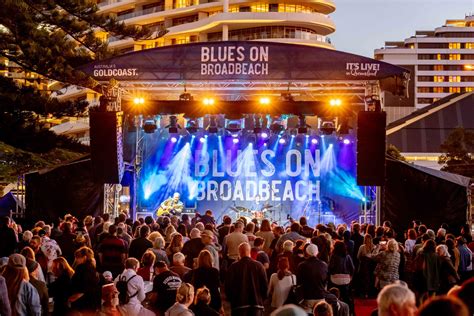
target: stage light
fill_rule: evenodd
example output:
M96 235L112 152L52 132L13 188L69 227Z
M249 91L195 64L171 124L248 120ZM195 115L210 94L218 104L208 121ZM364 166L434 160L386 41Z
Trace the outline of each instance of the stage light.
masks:
M156 121L153 119L148 119L146 120L145 120L143 125L143 129L145 133L150 134L154 133L156 131L157 127Z
M169 117L169 124L164 128L168 128L169 133L174 134L178 133L178 130L181 128L179 124L178 123L178 118L175 116L173 115Z
M207 106L212 105L214 105L215 101L213 98L204 98L202 102L203 102L203 104Z
M218 132L218 128L219 128L217 121L217 116L213 115L209 117L209 124L207 128L207 131L210 133L214 134Z
M179 101L193 101L194 99L194 97L190 94L191 93L186 92L182 93L179 97Z
M474 70L474 65L466 64L468 65L464 65L464 69L467 70Z
M311 141L312 144L318 144L318 140L316 138L312 138Z
M235 144L239 143L239 139L238 138L234 138L233 137L232 142Z
M143 97L136 97L133 99L133 103L136 105L140 105L145 103L145 101Z
M281 144L285 144L286 142L287 141L283 138L280 138L279 143Z
M259 99L259 103L262 105L269 105L270 103L271 102L269 97L260 97Z
M347 145L350 144L350 140L346 138L343 139L343 144Z
M240 136L240 135L242 131L242 127L244 126L243 121L245 120L241 119L237 120L233 119L234 120L228 119L226 119L225 122L225 129L228 135L230 134L233 138Z
M330 105L330 106L334 107L338 107L342 105L342 103L341 99L331 99L329 103Z
M176 143L177 142L177 138L173 136L172 138L171 136L171 141L172 143Z
M206 142L205 141L205 138L203 137L202 137L198 140L202 143Z
M264 132L262 134L261 132L261 136L260 134L261 138L267 139L265 138L268 138L268 133Z
M320 130L324 135L331 135L334 131L335 133L336 129L335 125L333 121L324 121L321 123Z
M194 120L188 120L186 123L186 130L191 134L197 133L198 129L198 123Z
M304 115L300 115L299 118L299 122L297 128L297 133L300 134L306 134L308 131L308 127L312 127L306 123L306 119Z

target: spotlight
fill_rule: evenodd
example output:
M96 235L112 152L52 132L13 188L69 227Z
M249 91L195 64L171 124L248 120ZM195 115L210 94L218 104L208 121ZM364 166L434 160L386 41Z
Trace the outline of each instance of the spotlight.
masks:
M318 144L318 140L316 138L312 138L311 141L312 144Z
M143 97L137 97L133 99L133 103L136 105L140 105L145 103L145 101Z
M213 98L204 98L202 102L203 102L203 104L207 106L210 105L214 105L215 101Z
M218 128L219 128L217 121L217 117L214 115L209 117L209 124L207 128L207 131L210 133L214 134L218 132Z
M232 142L235 144L239 143L239 139L238 138L234 138L233 137Z
M299 117L299 121L297 129L298 134L306 134L308 131L308 127L310 127L306 122L305 116L304 115L300 115Z
M344 117L340 119L340 123L338 127L337 131L339 135L345 135L349 134L350 129L352 129L352 128L349 124L349 119L345 117Z
M334 107L338 107L342 105L342 103L341 99L331 99L329 103L330 105L330 106Z
M268 138L268 133L264 132L260 134L261 138L265 138L264 139Z
M226 119L225 124L225 129L229 135L230 134L233 137L238 137L240 134L242 130L242 121L240 120L230 120Z
M177 138L173 136L172 138L171 136L171 141L172 143L176 143L177 142Z
M281 144L285 144L286 142L287 141L283 138L280 138L279 143Z
M324 121L321 123L320 130L321 132L326 135L331 135L336 130L335 125L333 121Z
M175 116L173 115L169 117L170 123L164 128L168 128L169 133L174 134L178 133L178 129L180 129L181 128L179 124L178 123L178 118Z
M202 143L206 142L205 141L205 138L203 137L202 137L198 140Z
M350 140L346 138L343 139L343 144L347 145L350 144Z
M262 105L269 105L270 103L270 98L268 97L260 97L259 99L259 103Z
M149 134L154 133L157 128L157 125L155 120L153 119L147 119L146 121L145 119L143 126L144 132Z
M287 124L287 117L285 116L276 116L272 118L268 116L267 117L267 126L272 133L273 134L281 134L286 130Z
M187 123L186 128L187 132L191 134L197 133L198 129L198 124L193 120L189 120Z

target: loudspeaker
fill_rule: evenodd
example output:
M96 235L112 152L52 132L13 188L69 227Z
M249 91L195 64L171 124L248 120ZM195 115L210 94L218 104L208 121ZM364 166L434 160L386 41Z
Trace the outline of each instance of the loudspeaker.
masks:
M106 112L98 111L92 111L90 114L90 140L91 158L95 181L103 183L120 183L124 172L122 133L122 126L123 112L116 112L110 111Z
M363 186L382 186L385 182L385 168L386 136L386 112L379 112L361 111L358 113L357 128L357 184Z

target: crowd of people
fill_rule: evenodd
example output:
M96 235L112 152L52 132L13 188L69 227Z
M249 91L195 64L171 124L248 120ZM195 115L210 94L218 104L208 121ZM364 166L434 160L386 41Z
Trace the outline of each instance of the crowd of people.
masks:
M54 223L38 222L27 231L7 217L0 219L0 315L163 315L167 316L262 315L356 315L355 298L377 298L377 308L372 315L474 315L473 240L469 225L464 225L459 232L444 224L435 231L415 220L403 235L397 235L388 221L379 226L354 222L349 225L319 224L314 227L309 226L305 217L293 222L286 228L265 219L260 221L243 218L234 221L226 215L220 223L216 223L212 210L207 210L204 215L161 216L156 219L150 216L134 221L123 214L113 219L107 214L81 219L68 215Z

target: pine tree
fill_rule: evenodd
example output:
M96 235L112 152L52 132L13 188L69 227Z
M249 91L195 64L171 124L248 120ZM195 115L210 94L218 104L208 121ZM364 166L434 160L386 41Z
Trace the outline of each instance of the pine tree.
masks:
M438 160L439 164L443 165L441 170L463 175L469 177L474 177L474 132L461 128L457 128L450 133L447 138L441 146L441 150L443 153Z
M107 48L107 42L96 36L98 32L106 32L119 38L130 37L137 39L147 39L151 37L150 31L146 27L136 26L129 26L117 21L114 17L98 14L97 1L89 0L2 0L0 14L0 54L29 71L35 72L48 78L62 82L90 88L94 88L97 84L94 80L76 69L78 66L108 57L112 54ZM158 35L163 35L165 31Z

